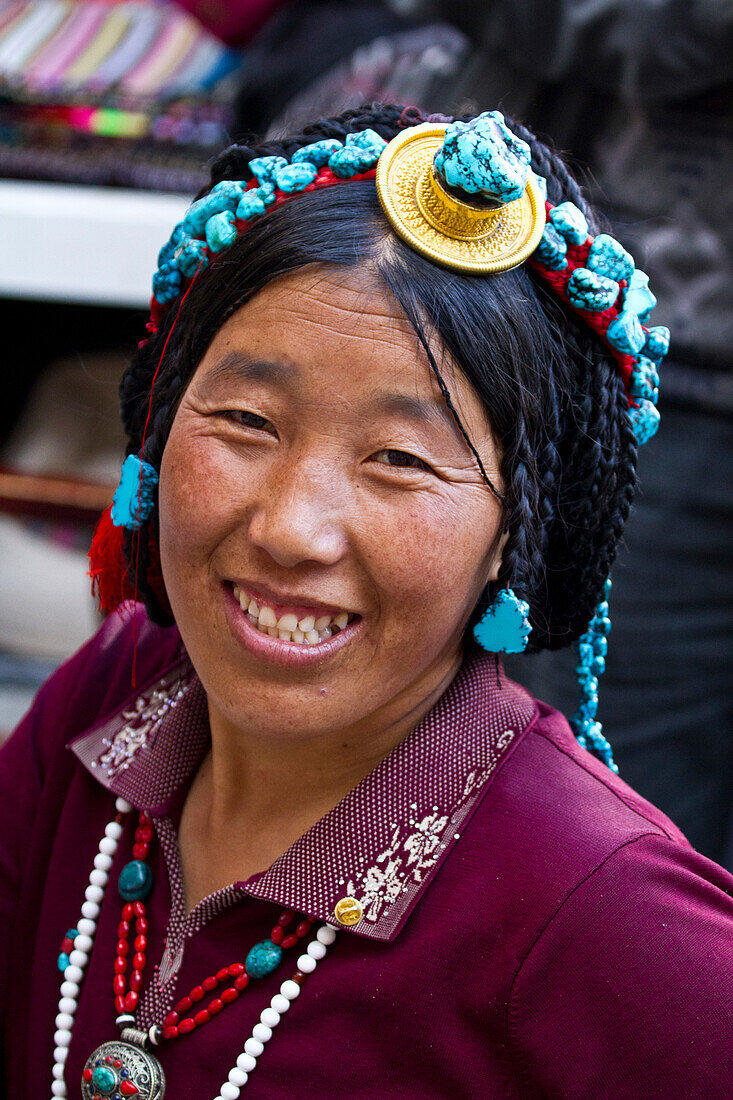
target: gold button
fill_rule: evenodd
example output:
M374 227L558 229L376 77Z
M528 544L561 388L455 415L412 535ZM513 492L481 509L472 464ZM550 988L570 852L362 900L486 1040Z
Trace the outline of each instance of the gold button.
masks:
M339 900L335 906L334 911L336 918L341 924L349 926L355 925L362 918L363 912L362 906L359 901L352 897L347 896Z

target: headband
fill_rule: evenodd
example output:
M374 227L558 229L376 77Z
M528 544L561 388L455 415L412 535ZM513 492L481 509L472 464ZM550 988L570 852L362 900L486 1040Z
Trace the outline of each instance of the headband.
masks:
M491 110L468 122L416 124L388 143L371 128L345 136L345 140L322 139L295 150L289 162L283 156L266 156L250 160L251 181L222 181L193 203L159 253L147 332L156 334L169 308L180 298L179 309L195 278L257 220L299 194L356 180L375 179L380 204L394 232L411 247L435 263L472 276L489 276L528 263L564 304L583 319L612 353L624 384L633 432L641 445L658 430L658 368L669 347L669 329L646 324L656 302L645 275L620 243L608 234L591 235L585 215L573 202L549 203L545 178L532 171L530 146L511 131L500 112ZM139 531L154 507L157 470L132 454L125 461L111 511L104 516L91 551L92 573L103 609L109 610L133 594L125 580L105 589L104 580L124 562L121 539L111 528Z

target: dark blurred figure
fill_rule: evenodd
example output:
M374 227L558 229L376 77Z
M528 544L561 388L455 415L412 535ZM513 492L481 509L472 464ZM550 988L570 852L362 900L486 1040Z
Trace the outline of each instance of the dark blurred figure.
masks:
M733 129L733 1L727 0L500 0L486 4L450 1L426 7L424 15L443 14L471 36L477 48L455 87L455 106L499 107L541 131L547 129L576 160L590 166L593 196L650 281L659 302L654 321L672 329L672 347L662 375L659 432L640 457L641 490L627 536L631 559L624 554L614 567L611 615L614 626L599 710L623 778L673 818L700 852L733 868L733 733L730 704L731 636L730 523L733 479L730 450L733 403L733 303L731 299L731 152ZM575 710L572 659L545 654L512 663L511 672L568 714Z

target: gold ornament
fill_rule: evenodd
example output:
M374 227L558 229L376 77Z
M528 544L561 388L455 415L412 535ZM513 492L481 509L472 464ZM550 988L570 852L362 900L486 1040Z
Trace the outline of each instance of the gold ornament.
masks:
M362 906L358 900L349 896L340 899L336 904L334 909L334 913L339 923L348 926L352 926L361 920L363 913Z
M546 223L544 199L531 172L523 195L518 199L492 209L459 198L447 191L433 171L433 158L442 145L446 130L446 125L428 123L411 128L391 141L382 152L377 166L376 183L379 199L386 216L397 234L413 249L439 265L470 274L488 274L506 271L523 263L537 247Z

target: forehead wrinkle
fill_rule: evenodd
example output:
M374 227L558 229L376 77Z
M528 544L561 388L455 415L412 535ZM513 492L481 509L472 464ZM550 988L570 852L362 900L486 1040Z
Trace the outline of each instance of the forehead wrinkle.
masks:
M286 362L252 357L240 351L229 351L210 368L208 373L210 381L250 381L283 384L297 380L298 372L294 366Z

